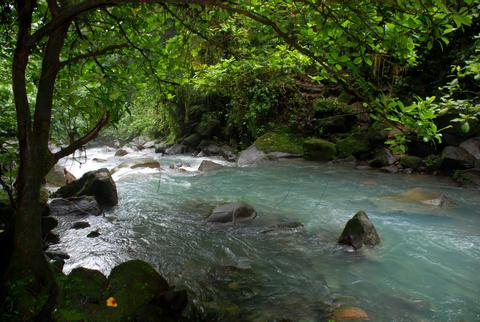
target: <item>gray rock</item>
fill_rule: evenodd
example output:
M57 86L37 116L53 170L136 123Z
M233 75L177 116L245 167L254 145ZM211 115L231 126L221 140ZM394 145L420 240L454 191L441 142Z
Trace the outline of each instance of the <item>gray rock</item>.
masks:
M96 231L92 231L85 237L91 238L95 238L101 235L100 234L99 232L95 230Z
M210 144L202 148L202 151L205 156L219 155L222 151L222 148L219 146L214 144Z
M135 148L140 150L144 149L144 145L148 142L149 139L148 138L143 136L141 136L134 138L131 142L131 143Z
M441 167L446 170L465 169L469 169L475 167L475 158L467 151L460 147L450 146L446 146L442 152L442 156Z
M61 165L55 164L53 168L48 173L45 178L46 183L51 184L51 185L60 187L66 184L66 181L64 172L65 168Z
M79 221L74 223L73 222L71 229L81 229L85 228L90 227L90 224L88 222L84 221Z
M212 161L207 160L203 160L200 165L198 169L200 171L205 172L219 170L224 168L224 166L220 164L216 163Z
M144 150L145 149L155 148L156 144L155 141L150 141L146 142L143 146Z
M225 204L215 207L212 211L210 215L207 219L208 222L227 223L235 223L247 221L255 218L257 214L254 208L248 204L241 202L234 203Z
M184 154L185 153L188 151L188 147L182 144L175 144L165 150L165 154L170 155Z
M118 203L117 189L108 169L104 168L98 170L85 173L81 178L66 185L57 190L53 195L53 197L65 198L81 196L94 196L98 203L102 207L112 207Z
M461 143L460 146L462 148L470 154L477 160L480 160L480 137L475 137L467 140Z
M52 199L49 204L50 214L53 216L76 215L76 216L99 215L101 214L101 210L97 202L94 197L88 196L82 197L60 198Z
M378 235L374 226L370 221L367 215L364 211L358 211L347 223L338 241L339 244L351 245L354 249L358 249L365 245L370 246L374 246L380 243L380 238Z
M129 152L127 150L123 149L120 149L116 151L114 155L114 156L119 157L121 157L127 155Z
M155 144L155 153L165 153L165 150L171 146L172 145L169 145L165 143L157 143L159 144Z
M265 161L269 159L268 158L267 154L260 150L254 145L251 145L250 147L245 150L241 152L237 162L239 167L240 166L247 166L257 164Z

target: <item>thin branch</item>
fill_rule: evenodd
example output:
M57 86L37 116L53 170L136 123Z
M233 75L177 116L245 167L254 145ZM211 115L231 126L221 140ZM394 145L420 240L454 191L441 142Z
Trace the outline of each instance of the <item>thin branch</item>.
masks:
M73 153L78 149L79 149L90 141L94 139L98 134L103 127L108 124L110 116L109 112L106 112L98 121L94 127L82 137L73 142L68 146L53 154L54 160L57 161L60 159Z
M153 66L151 59L148 57L143 49L134 44L128 36L125 30L122 26L118 18L108 11L109 10L104 9L108 16L114 20L118 27L121 33L125 39L132 47L138 51L147 62L150 70L153 76L156 78L157 82L161 83L165 83L176 86L180 85L179 83L162 79L160 79L156 73L155 69Z
M59 15L33 33L28 39L24 45L29 49L33 48L41 39L48 35L54 30L75 18L75 17L87 12L100 8L118 5L135 4L167 3L179 5L198 4L212 4L216 2L215 0L86 0L77 4L67 7L59 12Z
M108 54L118 49L121 49L130 47L131 45L127 43L122 43L124 44L118 44L105 47L105 48L79 55L71 58L67 60L61 62L60 67L61 68L65 67L65 66L73 64L81 60L87 59L89 58L93 58L95 59L96 57Z

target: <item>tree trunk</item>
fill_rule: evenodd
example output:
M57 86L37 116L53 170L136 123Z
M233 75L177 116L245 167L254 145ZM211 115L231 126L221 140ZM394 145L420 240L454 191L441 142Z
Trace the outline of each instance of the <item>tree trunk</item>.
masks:
M14 248L7 275L7 297L11 310L18 314L17 318L23 321L32 320L51 320L51 312L55 304L58 288L52 271L43 252L44 245L41 234L41 206L39 202L41 185L44 178L56 161L48 147L54 87L57 74L60 67L60 53L64 43L69 24L67 23L52 32L48 39L44 54L37 94L34 117L34 122L32 122L26 88L25 73L30 51L26 44L30 30L31 15L33 4L27 1L23 4L31 9L21 7L19 35L15 52L12 71L13 79L13 88L17 113L17 120L20 155L20 165L17 180L17 197L14 230Z

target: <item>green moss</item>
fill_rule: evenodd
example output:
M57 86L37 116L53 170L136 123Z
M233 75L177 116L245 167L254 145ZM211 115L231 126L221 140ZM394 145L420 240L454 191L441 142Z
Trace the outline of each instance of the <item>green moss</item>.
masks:
M361 135L357 134L358 135L351 135L341 140L337 141L336 146L339 158L343 158L347 157L351 155L358 156L369 152L371 148L370 145L369 140Z
M169 288L167 283L159 273L148 263L138 260L133 260L121 264L113 269L108 279L109 284L107 297L113 296L116 300L119 306L115 308L115 313L120 316L127 317L132 316L137 310L151 302L155 297L165 292Z
M422 158L415 156L405 156L400 159L400 163L403 168L410 168L416 170L423 166L424 163Z
M273 152L283 152L297 154L302 154L303 150L302 146L303 140L300 138L288 133L274 132L268 132L258 138L255 142L256 147L266 153Z
M318 138L309 138L304 141L304 146L305 158L309 160L313 160L324 161L332 160L335 156L337 152L335 144L326 140Z

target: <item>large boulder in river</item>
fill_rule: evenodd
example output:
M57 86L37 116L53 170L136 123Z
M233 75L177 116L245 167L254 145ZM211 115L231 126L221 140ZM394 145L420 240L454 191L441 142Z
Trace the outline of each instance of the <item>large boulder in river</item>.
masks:
M112 207L118 203L117 189L115 184L108 169L104 168L98 170L85 173L81 178L70 183L62 187L55 192L53 196L59 198L64 198L82 196L94 196L98 203L102 207Z
M376 231L375 227L370 221L367 215L364 211L358 211L347 223L338 241L339 244L349 245L356 249L360 249L363 245L374 246L380 243L380 238Z
M209 160L203 160L200 165L198 169L200 171L205 172L219 170L224 168L224 166L222 165Z
M464 149L460 147L450 146L446 146L442 152L442 159L441 164L442 168L446 170L465 169L469 169L475 167L475 158L469 153Z
M257 214L254 208L250 205L246 203L240 202L235 203L229 203L218 206L213 209L210 215L207 219L208 222L227 223L233 223L233 224L253 219L255 218Z
M74 215L78 216L97 215L101 215L101 210L99 205L93 196L84 196L82 197L58 198L52 199L49 204L50 212L52 216Z
M269 159L267 155L267 154L260 150L253 144L248 148L240 153L239 157L237 162L238 166L247 166L256 164L260 163Z

